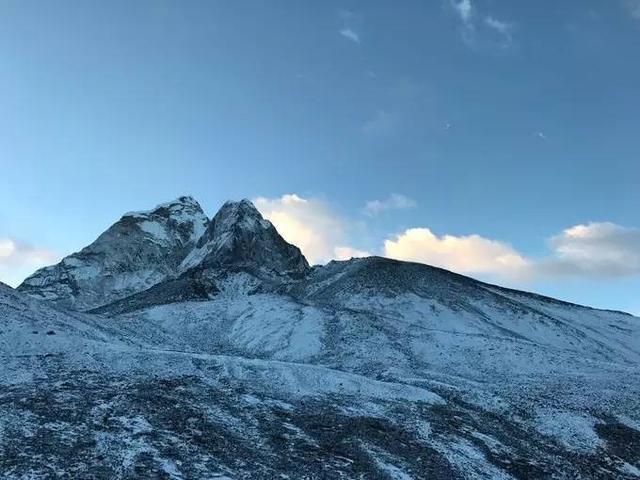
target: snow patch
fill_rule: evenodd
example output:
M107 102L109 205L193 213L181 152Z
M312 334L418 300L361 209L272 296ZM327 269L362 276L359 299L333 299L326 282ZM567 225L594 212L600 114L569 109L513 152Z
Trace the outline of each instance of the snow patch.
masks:
M139 228L145 232L149 234L155 238L165 241L170 241L168 236L164 225L159 222L155 221L144 221L139 223L138 224Z
M539 409L536 413L536 428L542 433L553 437L560 441L564 446L570 450L578 452L593 452L603 445L603 442L597 434L594 428L598 421L590 416L570 411L543 409Z

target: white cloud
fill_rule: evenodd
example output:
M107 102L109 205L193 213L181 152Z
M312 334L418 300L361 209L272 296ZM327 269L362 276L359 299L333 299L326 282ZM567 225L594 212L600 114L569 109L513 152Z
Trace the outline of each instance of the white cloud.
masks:
M621 277L635 275L640 275L640 229L623 227L610 222L578 224L549 239L549 245L552 250L553 254L550 258L544 259L536 266L538 274L548 276L614 277Z
M406 209L416 207L416 202L412 199L404 195L395 193L390 195L387 199L381 200L373 200L366 203L364 210L367 215L371 216L375 216L385 211L400 209Z
M512 36L513 32L515 29L515 23L500 20L492 16L487 16L484 20L485 25L497 33L500 37L500 46L504 48L508 47L511 45L513 37Z
M33 247L33 246L10 239L9 238L0 239L0 281L15 287L25 278L39 268L49 264L55 263L59 258L56 254L46 249Z
M473 234L460 236L435 234L428 228L411 228L396 236L385 240L381 249L383 255L391 258L434 265L460 273L521 282L525 281L559 279L570 277L587 278L610 278L640 275L640 229L625 227L608 222L575 225L548 239L549 252L545 255L535 258L519 251L506 242ZM315 198L303 198L293 193L276 198L257 197L254 202L265 218L271 221L286 240L299 247L311 263L324 263L333 259L344 260L354 257L368 256L373 253L350 246L349 237L358 224L337 214L326 201ZM371 216L388 211L416 206L414 200L399 194L392 194L387 199L368 201L364 211ZM36 263L51 263L52 255L47 251L22 247L23 253L14 258L34 258ZM7 264L8 251L14 252L15 246L0 242L0 265Z
M484 25L490 30L498 34L499 38L497 42L487 37L487 44L496 47L503 48L507 48L511 46L513 41L513 33L516 27L516 25L512 22L500 20L490 15L484 18Z
M361 34L363 21L362 16L353 11L341 9L343 10L338 10L338 17L340 21L340 29L338 30L339 34L348 40L357 44L361 44Z
M359 34L356 31L349 27L344 27L346 28L342 28L339 32L342 36L360 45L361 41Z
M543 132L536 132L536 136L541 139L546 140L547 138L546 134Z
M318 199L306 199L294 194L287 194L277 198L268 198L260 197L254 200L255 205L265 218L271 221L285 240L299 247L311 264L326 262L333 259L347 259L353 257L368 256L368 252L353 248L346 245L351 224L333 212L325 201Z
M452 6L459 16L463 23L467 25L471 25L472 17L474 13L473 7L470 0L461 0L457 1L453 0L451 2Z
M436 235L428 228L412 228L397 236L384 242L384 255L392 258L435 265L461 273L487 275L519 280L559 279L565 277L594 278L613 278L640 275L640 229L623 227L609 222L575 225L548 240L550 252L545 256L535 259L519 252L505 242L485 238L475 234L466 236Z
M450 0L451 7L459 18L462 24L461 33L463 42L471 48L501 48L509 47L512 42L512 35L515 28L515 24L507 21L498 19L493 15L482 16L473 5L470 0ZM497 33L499 37L499 42L490 36L490 32Z
M454 11L458 16L462 24L461 33L463 42L470 47L474 47L476 43L476 30L474 16L475 18L475 11L470 0L451 0L451 5Z
M486 25L505 37L509 38L511 37L511 33L514 27L512 23L504 21L499 20L491 16L487 16L484 21Z
M411 228L393 239L384 241L384 255L391 258L429 264L466 274L496 274L507 277L520 277L528 267L529 261L509 245L500 241L487 239L478 235L460 236L445 235L437 237L429 228Z

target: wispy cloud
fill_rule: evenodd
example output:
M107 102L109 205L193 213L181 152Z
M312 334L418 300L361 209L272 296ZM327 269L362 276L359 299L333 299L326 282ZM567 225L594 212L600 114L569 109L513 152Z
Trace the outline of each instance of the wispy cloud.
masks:
M364 209L365 214L369 216L376 216L383 212L393 210L414 208L417 204L413 199L401 194L393 193L388 198L381 200L373 200L366 202Z
M461 37L464 43L470 46L475 46L476 42L476 29L474 17L476 13L470 0L451 0L451 6L461 22Z
M35 247L26 243L17 241L9 238L0 239L0 280L12 286L16 286L30 274L40 267L54 263L60 258L55 253L45 248Z
M514 23L499 20L491 16L487 16L484 20L485 25L492 29L500 35L502 35L506 41L511 42L512 38L512 32L514 28Z
M539 138L545 140L547 139L546 133L539 131L534 134Z
M361 33L360 35L361 19L355 12L348 10L338 10L338 16L340 20L341 26L338 33L343 37L357 44L361 44Z
M463 42L471 48L486 47L497 47L504 48L510 46L513 39L514 23L499 19L495 15L489 14L482 16L473 4L471 0L450 0L451 7L461 22L461 34ZM496 42L495 35L499 37Z
M361 42L360 37L353 29L346 27L342 29L341 29L339 33L344 37L358 44L362 43Z
M459 16L461 20L464 24L471 25L474 12L474 10L470 0L452 0L452 6Z

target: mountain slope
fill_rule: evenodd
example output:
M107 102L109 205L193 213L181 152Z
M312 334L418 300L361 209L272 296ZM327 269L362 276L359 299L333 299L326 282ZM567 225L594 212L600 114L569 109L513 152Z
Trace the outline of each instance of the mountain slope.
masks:
M119 339L111 335L109 331L93 318L80 313L60 311L54 308L0 283L0 357L2 364L0 368L0 383L24 382L44 374L46 370L55 365L65 370L76 368L85 368L92 363L91 356L99 352L114 351L130 348L136 342L125 339Z
M157 320L173 331L174 338L189 337L190 350L206 353L221 352L226 348L264 358L284 358L297 361L313 356L338 367L361 372L385 371L391 367L413 373L426 369L448 371L455 363L462 373L485 374L544 371L552 365L570 371L587 367L588 362L606 362L624 365L640 363L640 321L624 313L596 310L487 284L434 267L373 257L315 267L303 279L266 282L251 271L237 270L238 265L228 261L222 267L198 268L132 296L97 309L96 313L111 315L127 314L128 319L143 318L142 323L153 325ZM291 350L290 344L306 346Z
M69 293L64 275L21 288L44 302L5 287L0 290L0 318L10 318L1 329L14 332L5 340L0 393L0 468L8 478L69 475L114 478L433 478L637 478L640 466L640 319L623 313L597 310L484 283L435 267L374 257L310 267L298 249L289 245L247 200L226 203L198 237L196 232L164 245L156 227L143 235L137 222L157 218L153 212L133 215L128 233L144 251L147 242L166 246L143 261L126 253L131 239L109 234L97 240L99 255L81 255L79 260L123 281L110 284L102 274L75 284L78 289ZM90 309L90 313L56 311L65 303ZM48 328L68 339L51 349ZM153 282L133 281L141 271L154 271ZM174 220L152 220L172 231ZM118 261L124 262L116 273L106 267ZM46 333L35 342L28 330ZM184 207L165 207L171 216Z
M17 288L21 291L63 307L84 310L94 308L145 289L176 274L180 264L205 231L208 220L198 203L192 197L181 197L175 201L160 205L151 211L127 213L86 248L65 258L56 265L38 270Z
M584 357L598 360L636 363L640 361L640 323L637 318L620 312L604 311L558 301L554 299L491 285L441 269L424 265L375 257L340 262L332 262L324 267L318 268L302 282L295 286L295 294L307 302L341 308L370 316L376 316L384 323L389 318L401 320L413 328L532 344L547 348L571 351Z
M200 298L163 304L146 302L144 296L162 285L136 295L136 308L123 315L112 315L106 306L101 320L170 355L194 356L209 377L222 369L232 392L252 392L264 412L264 395L289 403L286 425L295 425L296 434L283 433L290 451L319 478L329 470L332 476L394 478L394 468L408 478L547 478L562 471L560 478L630 478L640 459L632 449L621 451L619 445L640 441L640 431L634 427L640 419L640 376L637 362L624 344L600 342L610 328L627 330L628 345L638 346L638 319L625 314L598 311L522 293L523 298L503 299L507 291L438 269L375 258L333 263L330 272L317 267L303 283L286 283L282 291L261 291L262 281L246 272L231 272L217 279L215 293ZM312 460L296 452L322 442L317 433L326 429L352 447L354 438L341 436L354 427L358 433L357 448L340 447L349 464L336 465L323 456L325 470L315 471ZM229 420L243 430L255 420L243 416L253 409L237 398ZM425 392L411 399L399 391L412 386L435 393L445 402L420 406L430 395ZM276 472L299 478L294 467L279 466ZM382 429L379 434L355 427L353 421ZM401 389L390 395L370 392L391 387ZM571 327L570 315L581 316L579 327ZM232 478L244 470L235 464L228 473ZM310 409L324 412L309 424ZM252 471L251 478L269 478L269 474ZM268 428L282 428L281 420L271 420ZM262 432L256 438L263 446L269 437ZM250 454L259 458L271 446ZM405 449L393 450L394 442L405 445ZM602 328L590 336L587 328ZM347 383L347 373L358 383ZM406 281L413 285L405 295Z

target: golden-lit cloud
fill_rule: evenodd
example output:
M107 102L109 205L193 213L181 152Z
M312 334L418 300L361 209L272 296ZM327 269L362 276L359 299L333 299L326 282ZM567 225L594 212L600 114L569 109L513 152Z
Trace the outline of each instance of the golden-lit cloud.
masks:
M463 235L437 234L427 227L410 228L397 235L383 240L379 249L371 251L354 247L349 239L356 238L352 233L357 229L356 223L337 214L327 201L315 198L304 198L296 194L287 194L277 198L258 197L255 201L256 207L271 221L286 240L299 247L312 264L379 254L394 259L417 262L440 267L459 273L520 283L533 280L556 279L569 277L584 278L613 278L640 274L640 229L625 227L608 222L580 224L568 228L547 240L548 252L536 258L519 251L507 242L475 234ZM364 211L373 223L378 213L413 207L416 202L398 193L384 199L368 202Z
M389 239L384 242L384 255L391 258L428 264L452 270L459 273L472 274L497 274L508 277L519 277L526 273L530 263L526 258L509 245L503 242L484 238L478 235L460 236L445 235L437 236L429 228L411 228L393 239Z
M506 242L485 238L476 234L464 236L436 235L428 228L412 228L397 236L384 242L384 255L391 258L428 264L448 269L459 273L485 275L517 280L555 279L565 277L590 278L614 278L640 274L640 229L628 228L608 222L575 225L548 239L549 253L538 258L529 257L518 251Z
M320 199L304 198L294 194L285 194L278 198L271 198L259 197L254 200L255 205L264 217L272 222L284 239L300 248L302 252L311 264L322 263L335 259L348 259L352 257L366 256L370 253L346 245L348 233L352 226L349 222L343 219L331 209L328 203Z

